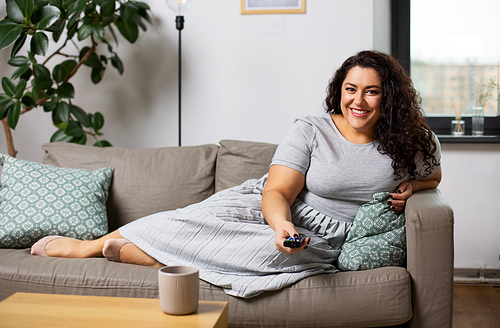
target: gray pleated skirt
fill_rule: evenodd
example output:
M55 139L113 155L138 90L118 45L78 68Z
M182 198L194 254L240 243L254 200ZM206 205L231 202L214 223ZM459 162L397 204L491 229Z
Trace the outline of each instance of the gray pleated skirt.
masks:
M121 235L132 242L149 255L165 265L190 265L198 267L200 271L200 278L214 285L222 287L227 294L246 298L255 296L265 291L276 290L313 275L336 272L335 262L339 255L341 246L352 223L335 220L316 211L298 199L292 207L292 220L299 232L311 238L308 248L296 255L284 254L276 250L274 230L265 222L261 209L262 191L267 179L267 175L262 178L249 180L238 186L221 191L199 203L180 209L158 213L139 219L120 228Z

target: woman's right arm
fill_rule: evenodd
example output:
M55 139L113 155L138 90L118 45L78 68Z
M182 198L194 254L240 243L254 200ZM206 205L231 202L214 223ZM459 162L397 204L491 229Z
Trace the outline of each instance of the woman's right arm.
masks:
M299 248L289 248L283 246L283 241L287 238L297 234L295 227L291 221L291 213L290 208L298 195L304 187L305 183L305 176L301 173L291 168L280 165L271 165L267 182L263 192L262 205L262 211L267 222L275 232L275 238L276 248L283 253L287 253L294 254L302 251L307 244L308 240Z

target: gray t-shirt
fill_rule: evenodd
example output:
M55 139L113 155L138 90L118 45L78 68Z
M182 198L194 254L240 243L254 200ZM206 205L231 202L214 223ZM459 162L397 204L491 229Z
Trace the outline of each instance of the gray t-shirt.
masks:
M319 116L304 116L297 119L292 128L278 147L275 154L271 165L282 165L297 170L305 176L305 186L298 197L314 209L326 215L341 221L352 222L360 205L372 200L373 194L384 191L393 192L401 182L409 178L397 179L391 165L392 161L389 156L381 154L377 149L377 141L366 144L354 144L344 138L335 125L330 115L326 113ZM428 178L437 172L439 166L433 167L430 173L425 174L421 160L416 159L417 167L422 179ZM434 136L438 148L434 154L439 164L441 155L438 139Z

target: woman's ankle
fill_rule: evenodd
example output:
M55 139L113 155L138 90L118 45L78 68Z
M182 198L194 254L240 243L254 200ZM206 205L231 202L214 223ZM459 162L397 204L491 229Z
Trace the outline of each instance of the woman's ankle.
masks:
M133 243L125 243L121 248L119 254L120 260L122 263L126 263L158 268L165 266L144 252Z

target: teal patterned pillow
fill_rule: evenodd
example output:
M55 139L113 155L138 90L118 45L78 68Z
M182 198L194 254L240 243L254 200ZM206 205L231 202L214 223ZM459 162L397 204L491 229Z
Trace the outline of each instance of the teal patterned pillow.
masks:
M113 173L113 168L105 168L92 171L81 169L73 169L61 168L17 159L4 154L0 154L0 163L2 167L0 194L0 248L22 248L29 247L35 242L44 236L55 235L70 237L85 240L95 239L108 233L106 206L108 190Z
M389 196L389 192L381 192L373 195L373 201L363 204L359 209L344 243L338 261L338 266L340 270L347 271L365 270L388 266L404 266L406 261L406 226L404 214L399 214L392 210L387 203Z

